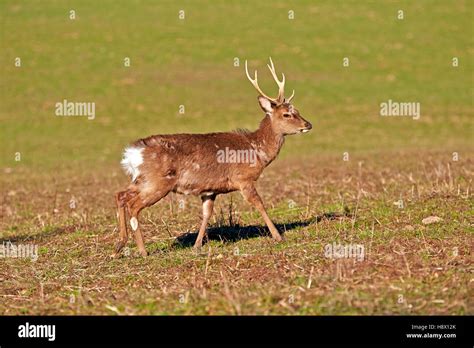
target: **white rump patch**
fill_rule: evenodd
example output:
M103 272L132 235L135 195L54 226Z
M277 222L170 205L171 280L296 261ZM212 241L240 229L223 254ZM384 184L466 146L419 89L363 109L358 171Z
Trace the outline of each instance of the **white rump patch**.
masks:
M132 183L140 174L139 166L143 163L143 157L142 153L145 148L133 147L129 147L124 150L123 157L121 164L125 171L128 175L132 176Z

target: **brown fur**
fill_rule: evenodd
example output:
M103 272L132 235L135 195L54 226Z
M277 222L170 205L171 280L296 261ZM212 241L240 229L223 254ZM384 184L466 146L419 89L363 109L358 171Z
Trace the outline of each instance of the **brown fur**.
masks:
M239 190L248 201L259 210L274 239L280 241L282 237L271 221L266 212L263 203L254 186L261 173L277 156L284 142L284 136L311 129L311 124L302 118L297 110L287 103L277 105L260 96L259 101L266 114L255 132L245 131L199 134L187 134L157 135L138 140L131 145L142 148L143 162L140 166L140 175L131 183L127 189L116 194L116 199L120 231L120 239L116 247L116 256L127 243L128 234L126 218L128 214L132 231L136 219L135 241L141 254L147 256L142 235L138 226L138 214L144 208L154 204L171 192L201 196L203 204L203 219L195 245L195 249L201 247L207 224L212 212L214 201L217 195ZM247 163L218 163L217 158L217 151L227 148L234 150L255 150L257 155L255 165Z

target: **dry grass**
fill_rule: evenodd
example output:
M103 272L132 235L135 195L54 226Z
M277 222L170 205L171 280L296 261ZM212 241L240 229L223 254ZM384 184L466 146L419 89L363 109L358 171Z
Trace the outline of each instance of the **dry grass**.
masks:
M10 184L2 185L1 240L21 244L35 243L39 246L39 260L8 258L0 260L0 313L5 314L467 314L474 314L470 299L472 232L472 184L473 162L465 157L456 162L447 153L411 153L354 158L347 162L329 156L296 161L286 160L278 161L267 170L259 182L259 188L274 220L286 236L286 242L276 245L268 236L259 216L236 194L218 197L210 234L210 242L204 245L203 254L196 255L191 248L195 233L199 223L200 201L194 197L170 196L141 214L141 221L150 256L145 259L135 256L135 244L129 241L129 255L117 260L110 259L117 233L112 194L126 183L126 179L115 166L92 177L63 167L59 176L31 175L16 168L6 169L3 178ZM325 245L334 243L364 245L365 255L363 262L354 258L332 259L325 256ZM430 215L440 216L444 221L431 225L421 224L422 219ZM352 211L348 216L335 218L324 214L343 211L345 205ZM75 208L70 207L71 198L75 200ZM403 207L396 204L401 198Z

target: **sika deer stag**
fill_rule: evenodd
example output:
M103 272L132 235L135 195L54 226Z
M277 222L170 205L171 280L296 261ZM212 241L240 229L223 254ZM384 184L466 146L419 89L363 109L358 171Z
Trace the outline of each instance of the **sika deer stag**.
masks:
M255 132L242 131L202 134L186 134L156 135L138 140L125 149L121 163L124 169L131 177L132 182L127 189L116 194L120 235L114 256L118 256L128 239L127 220L134 233L135 240L141 255L147 256L142 234L139 228L138 215L143 208L151 206L171 192L201 196L203 211L203 217L194 248L200 250L206 231L206 227L213 211L213 206L217 195L240 190L245 199L255 207L261 214L274 239L281 242L282 237L268 216L261 198L255 188L255 183L264 169L276 158L284 142L285 136L309 131L313 126L301 116L291 103L294 93L286 100L284 96L285 77L282 73L282 81L278 79L271 57L269 69L279 88L278 97L272 98L263 93L258 84L256 70L253 80L249 75L246 61L245 66L247 77L259 93L258 101L266 115Z

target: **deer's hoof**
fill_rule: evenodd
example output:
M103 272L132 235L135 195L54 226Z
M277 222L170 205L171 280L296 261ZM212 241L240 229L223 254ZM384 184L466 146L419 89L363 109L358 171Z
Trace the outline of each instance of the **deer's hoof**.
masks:
M193 250L196 255L198 255L203 254L202 245L194 245Z
M120 254L120 252L125 246L127 241L125 240L122 240L118 241L115 245L115 254Z
M275 236L273 237L274 241L280 243L280 242L284 242L285 240L285 238L283 236L279 235L277 236Z
M110 254L110 258L113 259L117 259L121 257L121 253L119 252L114 252L111 256Z

